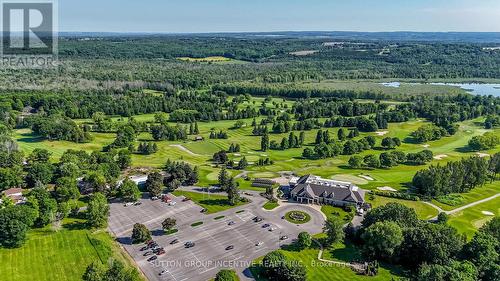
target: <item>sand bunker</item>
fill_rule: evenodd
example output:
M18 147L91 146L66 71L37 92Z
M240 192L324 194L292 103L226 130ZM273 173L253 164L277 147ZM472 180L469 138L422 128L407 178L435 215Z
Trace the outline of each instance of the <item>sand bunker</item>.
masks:
M390 132L386 131L379 131L375 133L377 134L375 135L379 136L383 136L387 134L388 133Z
M482 158L490 156L489 154L477 152L476 154L480 157Z
M494 216L496 215L492 212L488 211L482 211L482 214L489 216Z
M238 157L242 155L238 153L237 153L236 153L233 155Z
M370 181L374 181L375 180L371 177L366 175L359 175L359 177L363 178Z
M424 144L426 145L422 145L422 147L427 148L431 146L428 144Z
M445 155L447 154L440 154L433 157L435 160L441 160L449 156Z
M397 192L397 190L393 188L388 186L383 186L385 187L377 187L378 190L382 191L386 191Z

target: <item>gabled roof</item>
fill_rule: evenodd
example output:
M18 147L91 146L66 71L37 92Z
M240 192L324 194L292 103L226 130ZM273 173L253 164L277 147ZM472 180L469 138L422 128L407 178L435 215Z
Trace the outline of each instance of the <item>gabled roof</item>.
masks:
M365 191L350 183L323 179L319 177L311 175L307 175L302 177L298 180L297 184L291 192L292 195L302 197L314 199L317 198L323 198L340 201L351 202L353 203L364 202L364 192Z

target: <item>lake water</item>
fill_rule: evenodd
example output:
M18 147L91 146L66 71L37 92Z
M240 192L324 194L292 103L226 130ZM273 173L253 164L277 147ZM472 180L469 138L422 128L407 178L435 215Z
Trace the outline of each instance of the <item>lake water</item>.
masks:
M426 83L432 85L443 85L459 87L467 91L472 94L479 95L491 95L496 97L500 97L500 84L487 84L467 83ZM380 83L387 87L393 87L398 88L402 84L399 82L390 82L386 83ZM407 84L412 84L411 82Z

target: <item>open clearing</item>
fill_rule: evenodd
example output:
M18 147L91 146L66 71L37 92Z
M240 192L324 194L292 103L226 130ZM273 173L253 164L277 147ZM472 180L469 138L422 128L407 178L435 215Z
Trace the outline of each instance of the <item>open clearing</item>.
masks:
M29 230L26 244L19 248L15 249L0 249L0 263L5 266L0 267L0 274L2 280L9 281L22 281L29 280L52 281L80 280L87 266L92 262L101 260L105 262L112 256L125 262L129 263L128 258L122 255L121 251L107 232L101 231L92 234L89 230L83 228L83 221L67 219L63 222L63 227L58 231L53 231L50 226L40 229Z

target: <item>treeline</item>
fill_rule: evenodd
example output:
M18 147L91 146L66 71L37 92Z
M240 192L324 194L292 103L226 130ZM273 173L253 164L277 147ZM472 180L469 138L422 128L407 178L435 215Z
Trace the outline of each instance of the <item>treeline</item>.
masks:
M476 187L480 186L486 183L488 179L495 180L500 170L500 153L497 153L489 158L473 157L454 162L449 162L443 166L438 165L436 166L433 165L426 169L417 172L413 178L412 183L418 193L427 196L435 197L452 193L461 193L469 191Z

